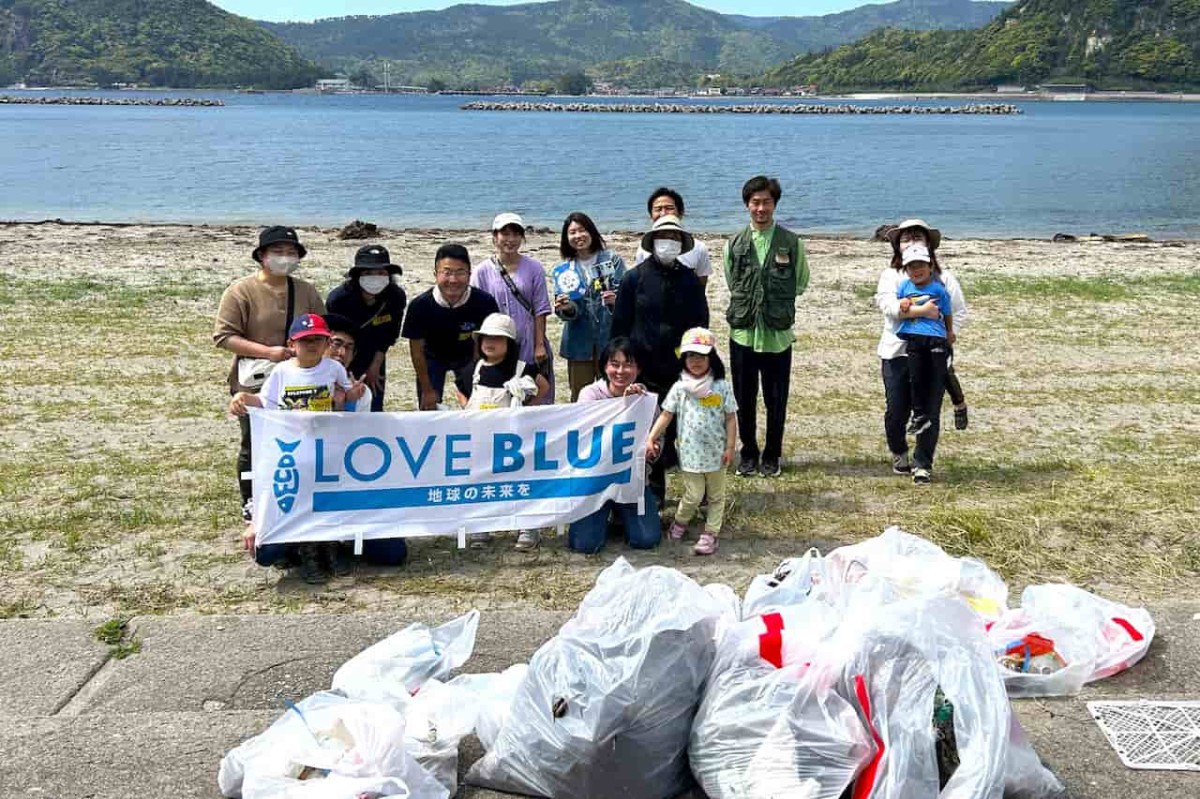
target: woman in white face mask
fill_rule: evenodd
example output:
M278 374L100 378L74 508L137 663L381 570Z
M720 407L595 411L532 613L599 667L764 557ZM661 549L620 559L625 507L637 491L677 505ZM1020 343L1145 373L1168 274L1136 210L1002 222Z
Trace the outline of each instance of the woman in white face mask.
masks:
M391 261L390 254L384 246L375 244L361 247L355 255L354 265L347 273L345 282L333 289L327 297L328 309L349 319L355 328L356 352L348 367L350 373L360 378L372 391L371 411L382 412L386 383L386 354L398 339L407 302L406 292L395 282L402 273L401 267Z
M326 311L321 296L310 283L295 276L306 250L292 227L272 226L261 231L258 244L250 256L258 267L255 273L239 280L228 287L221 298L213 336L216 345L236 355L230 371L228 383L231 394L241 391L256 393L275 364L292 357L287 345L288 332L293 320L307 314L322 314ZM248 416L238 418L241 424L241 443L237 464L243 504L243 520L247 522L242 541L251 552L254 544L254 528L250 523L251 493L250 480L241 480L241 474L251 470L250 433Z

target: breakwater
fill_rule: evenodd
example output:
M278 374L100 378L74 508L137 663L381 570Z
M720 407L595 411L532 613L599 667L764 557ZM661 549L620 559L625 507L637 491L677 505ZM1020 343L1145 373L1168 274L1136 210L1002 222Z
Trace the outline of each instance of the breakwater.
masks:
M476 101L462 105L460 110L590 113L656 113L679 114L772 114L795 115L1010 115L1023 113L1017 106L1010 104L971 104L932 106L916 105L887 106L840 104L749 104L728 105L663 103L573 103Z
M220 99L175 98L142 98L138 97L120 98L81 96L76 97L60 96L15 96L5 95L0 97L0 104L51 105L110 106L198 107L221 107L226 104Z

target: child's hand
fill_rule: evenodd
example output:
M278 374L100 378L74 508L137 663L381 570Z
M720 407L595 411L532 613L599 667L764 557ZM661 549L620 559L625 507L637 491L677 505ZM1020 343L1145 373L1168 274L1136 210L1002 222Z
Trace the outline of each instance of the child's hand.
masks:
M244 550L253 555L255 550L256 538L256 530L253 523L247 523L244 527L242 535L242 543Z
M345 393L345 401L350 402L356 402L364 396L366 387L363 380L351 378L351 386Z
M902 298L899 302L899 309L900 313L908 313L911 308L913 303L911 298Z
M724 450L722 457L722 466L726 467L732 464L734 459L734 447L729 447Z
M947 331L947 340L949 344L953 345L956 341L957 336L953 330L949 330L951 331Z
M248 392L239 392L231 398L229 405L229 413L235 416L245 416L247 412L246 397L249 396Z

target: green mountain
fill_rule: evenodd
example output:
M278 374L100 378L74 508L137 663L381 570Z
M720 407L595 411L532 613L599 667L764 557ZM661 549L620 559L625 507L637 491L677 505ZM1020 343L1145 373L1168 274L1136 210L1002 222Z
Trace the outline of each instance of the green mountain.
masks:
M426 85L435 80L451 86L464 88L549 81L566 72L585 70L594 78L621 81L634 88L694 83L703 72L752 76L798 53L848 42L882 26L966 28L984 25L1009 4L966 0L901 0L821 17L761 18L727 15L703 9L680 0L561 0L510 6L459 5L444 10L328 19L310 23L260 23L312 59L352 75L366 69L381 83L386 62L392 84Z
M765 75L763 82L772 85L819 84L823 90L871 89L970 89L1009 83L1031 85L1047 82L1086 82L1097 88L1172 89L1200 86L1200 0L1151 0L1142 3L1123 0L1022 0L978 31L924 31L882 30L854 43L824 53L803 55Z
M20 81L38 85L137 83L150 86L287 88L310 85L321 71L291 47L249 20L230 14L203 0L0 0L0 86Z

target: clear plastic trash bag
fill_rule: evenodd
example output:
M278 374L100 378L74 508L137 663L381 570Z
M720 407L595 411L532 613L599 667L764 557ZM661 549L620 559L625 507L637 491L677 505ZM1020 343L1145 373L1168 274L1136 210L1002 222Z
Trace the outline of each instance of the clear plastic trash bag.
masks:
M678 571L656 566L636 570L622 558L603 571L571 620L535 653L492 749L468 771L467 783L498 790L542 797L661 799L675 796L691 784L686 757L688 735L712 658L717 620L731 608Z
M802 603L829 581L825 573L825 561L817 549L813 548L800 557L783 560L772 575L758 575L752 581L746 592L742 605L742 618L748 618L782 608Z
M430 679L443 679L466 662L473 651L479 620L479 611L474 610L434 629L420 623L413 624L363 650L340 667L333 677L332 688L352 698L368 701L385 702L401 706Z

